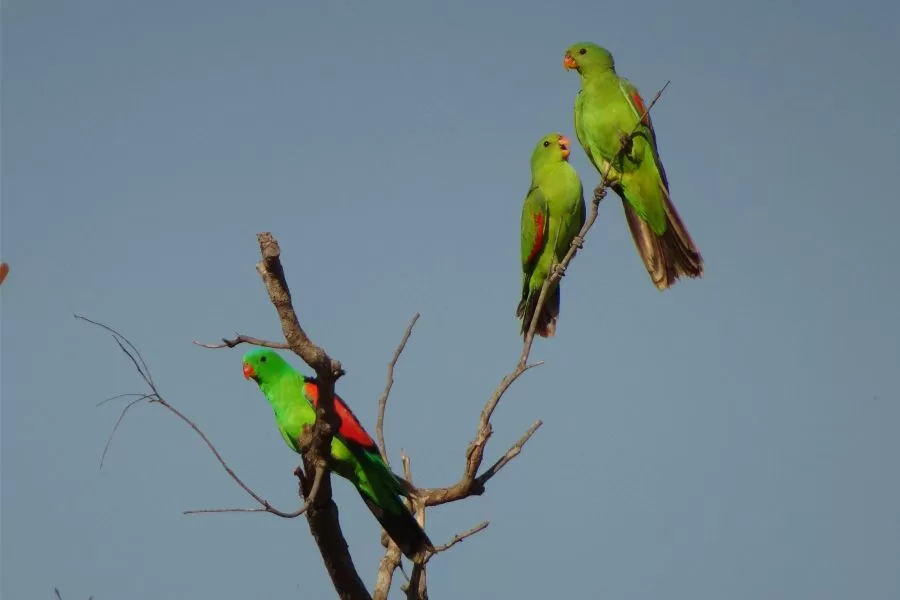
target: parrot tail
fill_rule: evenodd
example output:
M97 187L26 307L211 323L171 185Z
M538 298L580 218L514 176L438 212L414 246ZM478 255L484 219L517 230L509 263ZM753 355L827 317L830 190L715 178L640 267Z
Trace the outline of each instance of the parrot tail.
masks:
M682 221L667 192L663 186L664 205L667 218L666 230L660 237L655 234L648 223L637 214L625 197L624 191L620 188L615 190L622 198L627 222L631 231L636 247L655 286L662 291L672 286L682 276L693 278L702 276L704 271L703 259Z
M535 334L546 338L554 336L560 308L560 288L558 283L548 294L537 321ZM540 288L531 291L528 280L526 281L522 299L518 306L516 314L518 318L522 319L521 333L523 338L526 336L535 312L536 305L540 295Z
M414 516L398 498L397 502L400 506L397 514L392 514L376 504L360 491L361 496L371 511L383 528L405 556L414 562L423 559L426 553L434 550L434 546Z

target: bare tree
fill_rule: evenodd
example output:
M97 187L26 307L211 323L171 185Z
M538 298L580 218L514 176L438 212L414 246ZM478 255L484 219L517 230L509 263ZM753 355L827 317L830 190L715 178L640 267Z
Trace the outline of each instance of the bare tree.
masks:
M389 595L394 574L401 562L401 551L385 534L381 537L387 550L380 562L373 593L369 592L356 569L341 530L337 509L332 499L330 474L327 467L332 436L338 426L334 403L334 384L345 373L342 365L308 337L298 319L281 260L279 244L270 232L257 234L261 258L256 267L280 321L285 342L270 341L239 334L218 344L198 344L206 348L231 348L244 344L291 350L315 371L319 384L319 398L315 424L305 430L299 441L303 463L293 471L299 482L299 494L304 500L296 510L280 510L247 486L224 460L214 445L198 425L161 396L146 363L137 348L113 328L78 315L82 319L109 331L120 348L129 358L148 388L147 392L120 395L113 398L130 397L110 436L110 440L127 412L135 404L144 400L162 405L191 427L203 440L228 474L258 505L252 508L221 508L184 511L188 514L219 512L265 512L288 519L304 515L339 598L343 600L385 600ZM474 436L466 449L462 475L458 481L443 488L417 488L408 501L420 524L424 525L426 508L457 501L483 494L489 481L515 457L543 423L537 419L515 443L486 468L482 469L485 450L493 431L491 418L503 395L524 372L541 364L528 362L539 316L551 286L559 282L596 220L600 204L610 185L611 162L594 191L590 213L568 251L543 285L521 352L512 371L505 375L482 408ZM426 567L432 558L487 528L489 523L485 521L458 534L415 563L404 590L408 600L427 598ZM418 319L417 313L409 324L388 366L387 382L378 402L376 433L380 452L387 463L388 457L383 430L386 406L394 379L394 369ZM619 156L628 150L636 131L623 132ZM406 480L413 482L409 456L401 455ZM658 100L668 83L656 95L638 122L643 120Z

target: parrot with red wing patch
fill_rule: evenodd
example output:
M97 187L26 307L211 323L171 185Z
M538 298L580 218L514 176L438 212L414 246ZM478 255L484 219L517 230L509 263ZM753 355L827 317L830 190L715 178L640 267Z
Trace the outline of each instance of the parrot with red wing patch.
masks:
M521 246L522 292L516 315L521 321L521 335L526 336L537 307L537 303L544 283L552 272L552 268L562 260L585 222L586 212L581 182L575 170L567 161L570 151L570 141L559 132L545 135L537 144L531 156L531 184L523 205L521 220ZM560 307L560 292L558 283L549 290L538 317L535 334L544 337L552 337L555 333Z
M434 548L428 537L401 499L410 493L411 487L406 481L394 474L383 460L375 443L346 404L335 393L334 398L335 411L340 423L338 431L332 438L330 469L353 484L369 509L391 538L408 558L418 561ZM277 353L267 348L259 348L246 353L243 358L243 371L245 378L254 380L269 402L274 412L276 423L285 442L295 452L300 453L299 440L305 426L311 426L315 423L319 392L318 384L314 378L306 378L299 373Z
M575 99L575 126L578 139L592 163L602 176L613 162L609 177L610 186L622 199L627 222L637 249L654 284L661 291L671 287L681 276L700 277L704 270L703 259L687 230L670 198L667 177L659 155L656 135L645 103L634 84L616 74L613 57L608 50L590 42L580 42L566 49L563 64L566 69L575 69L580 75L582 88ZM620 152L624 142L625 151Z

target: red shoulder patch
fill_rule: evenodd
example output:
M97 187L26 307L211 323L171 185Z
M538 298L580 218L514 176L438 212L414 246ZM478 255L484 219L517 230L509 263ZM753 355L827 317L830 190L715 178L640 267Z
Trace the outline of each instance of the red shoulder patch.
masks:
M340 436L349 441L353 442L369 449L377 449L373 440L364 429L350 409L336 393L334 397L335 411L339 420L340 424L338 432ZM304 392L312 403L314 407L318 407L319 392L317 383L310 381L306 381L304 385Z
M542 248L545 234L545 216L543 212L538 212L534 214L533 219L535 231L535 240L531 250L526 260L526 264L532 262L537 256Z
M646 112L646 107L642 98L636 89L630 92L630 96L637 110L639 115L644 115L642 120L645 125L650 126L649 113L645 114Z

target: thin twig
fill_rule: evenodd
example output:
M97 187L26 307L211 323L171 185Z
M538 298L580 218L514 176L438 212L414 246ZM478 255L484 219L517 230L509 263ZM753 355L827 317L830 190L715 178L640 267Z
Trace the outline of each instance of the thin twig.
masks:
M114 436L123 420L128 410L143 400L153 398L155 394L133 394L139 396L139 397L129 402L122 410L113 428L108 437L101 455L100 462L100 469L102 469L105 459Z
M138 397L141 399L145 399L149 397L147 394L137 393L121 393L123 394L118 394L105 399L97 403L95 406L99 407L109 402L117 400L122 398L129 397Z
M192 428L197 435L201 438L227 473L242 489L262 506L265 511L286 518L292 518L290 513L282 511L274 507L245 484L225 461L215 446L197 424L164 399L160 394L147 366L136 347L125 337L115 329L104 324L76 314L75 317L102 328L110 332L119 347L131 361L133 365L151 391L130 402L123 410L118 419L108 440L101 458L101 465L111 442L112 438L128 410L134 405L144 399L160 404Z
M482 487L507 464L520 453L523 447L529 440L543 423L541 420L536 420L517 442L511 446L507 452L490 467L476 478L476 482Z
M262 508L227 508L205 509L196 509L183 511L184 515L195 514L224 513L229 512L268 512L284 518L295 518L304 514L316 499L325 472L325 468L317 468L315 474L313 484L309 495L301 507L295 511L290 513L281 513L272 508L268 503Z
M448 550L457 544L470 537L486 529L489 525L489 521L483 521L478 525L462 533L456 535L448 542L435 548L433 553L429 555L428 560L435 555Z
M237 334L233 339L223 338L221 343L204 343L194 340L193 343L204 348L210 349L233 348L238 345L244 343L257 346L275 349L291 349L290 345L284 342L277 342L269 341L241 334Z
M520 360L513 372L506 375L494 391L482 410L475 438L469 444L466 451L466 464L462 478L453 486L442 488L419 489L418 494L427 506L434 506L456 501L471 495L480 495L484 492L483 484L489 477L482 481L476 477L483 460L486 445L493 432L490 420L501 398L511 385L525 372L544 363L540 361L532 364L523 365ZM498 466L494 464L492 476L513 457L511 457ZM531 434L525 433L523 444L528 441L533 433L530 429ZM532 425L535 431L540 425Z
M390 465L383 431L385 414L388 397L394 383L394 370L401 354L403 352L412 332L412 330L421 315L417 312L412 318L408 326L400 343L396 349L388 366L387 382L381 396L378 401L378 414L376 428L376 432L382 457L386 464Z
M224 508L202 509L192 509L183 511L183 515L222 513L266 513L270 512L267 508ZM298 510L297 514L289 513L293 516L298 516L303 513Z
M109 326L74 313L75 318L85 321L102 328L111 333L116 341L133 362L140 375L151 387L156 394L156 390L152 382L152 376L148 367L141 354L133 344L116 330ZM132 353L130 353L122 346L122 342L130 349Z

